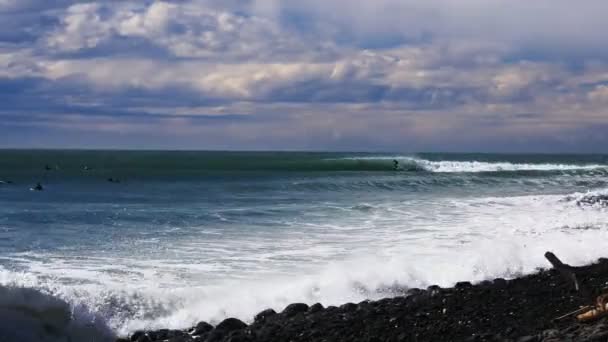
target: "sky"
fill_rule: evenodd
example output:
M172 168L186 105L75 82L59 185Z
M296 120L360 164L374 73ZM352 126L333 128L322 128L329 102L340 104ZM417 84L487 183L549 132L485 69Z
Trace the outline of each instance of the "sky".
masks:
M287 150L537 152L608 152L608 46L606 42L608 1L602 0L339 0L210 0L148 1L0 0L0 148L74 148Z

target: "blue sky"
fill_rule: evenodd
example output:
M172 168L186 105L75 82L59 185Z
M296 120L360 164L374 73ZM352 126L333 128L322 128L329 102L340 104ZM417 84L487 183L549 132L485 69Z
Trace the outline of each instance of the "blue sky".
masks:
M608 152L608 46L606 42L608 3L604 0L569 1L559 0L365 0L214 0L142 1L0 0L0 147L203 149L290 149L311 150Z

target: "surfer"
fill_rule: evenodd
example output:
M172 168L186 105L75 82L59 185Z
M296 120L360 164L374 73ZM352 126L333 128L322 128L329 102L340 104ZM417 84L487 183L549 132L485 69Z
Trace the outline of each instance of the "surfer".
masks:
M393 160L394 166L394 170L398 170L399 168L399 162L395 159Z
M51 166L47 164L45 166L45 170L48 171L52 170Z
M118 179L112 178L108 178L107 181L113 183L120 183L120 180Z
M40 182L38 182L35 187L34 187L29 190L38 191L43 191L44 189Z

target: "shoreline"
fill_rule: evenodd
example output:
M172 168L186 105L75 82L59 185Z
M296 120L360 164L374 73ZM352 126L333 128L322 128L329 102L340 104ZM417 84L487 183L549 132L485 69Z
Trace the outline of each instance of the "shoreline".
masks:
M523 342L572 340L577 341L608 341L608 317L590 323L580 324L572 317L553 323L555 318L573 311L584 305L591 305L594 299L608 284L608 259L602 258L594 263L575 268L579 281L591 290L587 296L577 292L572 281L567 281L556 269L541 269L536 273L508 280L499 278L474 285L468 282L461 282L450 288L431 286L426 289L408 289L407 295L357 303L347 303L337 307L296 303L288 305L282 312L278 313L271 309L260 311L249 325L237 319L227 318L215 327L202 321L195 327L183 330L171 330L139 331L126 338L118 338L116 342L133 341L145 342L164 341L178 342L197 341L215 342L360 341L517 341Z

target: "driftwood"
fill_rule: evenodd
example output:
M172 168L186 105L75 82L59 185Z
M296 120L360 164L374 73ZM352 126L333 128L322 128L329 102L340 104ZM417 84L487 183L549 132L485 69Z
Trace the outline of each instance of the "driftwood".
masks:
M557 256L551 252L546 252L544 256L552 265L555 269L559 271L562 276L568 281L573 281L575 290L583 297L585 301L589 301L593 299L589 290L586 286L579 281L576 275L577 268L563 263Z
M593 306L584 306L576 310L563 315L555 318L554 317L553 321L559 321L568 318L572 316L578 315L589 311L589 310L593 309Z
M568 281L573 281L575 290L580 294L584 301L588 301L592 300L591 293L588 288L581 283L577 277L576 272L578 268L565 264L551 252L546 252L545 257L562 276ZM596 298L596 305L592 306L584 306L574 311L558 317L553 320L558 321L575 315L579 322L588 322L604 316L608 313L607 309L608 295L603 295Z

